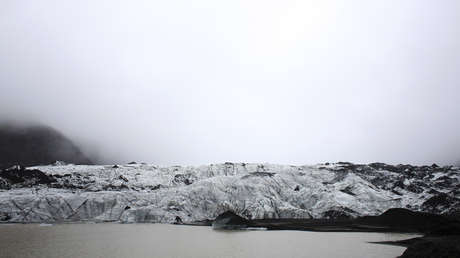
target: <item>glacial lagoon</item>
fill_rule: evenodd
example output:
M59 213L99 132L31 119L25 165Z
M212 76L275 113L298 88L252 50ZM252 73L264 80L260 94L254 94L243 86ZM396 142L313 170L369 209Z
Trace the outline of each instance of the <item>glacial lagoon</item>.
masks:
M396 257L404 253L405 247L368 243L378 241L393 241L416 237L414 234L337 232L273 231L248 230L240 231L217 231L205 226L187 226L163 224L126 224L106 223L92 224L0 224L0 257L46 257L50 258L81 257L190 257L236 257L240 258L249 257L320 257L328 258L332 257L353 258L359 257L378 258Z

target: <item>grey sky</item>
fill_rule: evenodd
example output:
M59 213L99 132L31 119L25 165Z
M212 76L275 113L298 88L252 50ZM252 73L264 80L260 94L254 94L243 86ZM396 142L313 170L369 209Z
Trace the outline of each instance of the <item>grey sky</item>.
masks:
M89 149L99 151L106 161L125 161L136 160L165 164L201 164L214 162L237 161L302 164L333 161L408 163L451 163L460 161L460 1L387 0L377 1L320 1L214 0L128 1L32 1L2 0L0 4L0 117L40 121L56 128L82 143Z

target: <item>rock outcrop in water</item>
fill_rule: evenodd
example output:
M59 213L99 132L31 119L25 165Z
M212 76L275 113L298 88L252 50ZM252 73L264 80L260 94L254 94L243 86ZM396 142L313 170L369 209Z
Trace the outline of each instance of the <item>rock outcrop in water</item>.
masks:
M113 166L59 165L32 167L25 170L5 171L0 172L0 220L11 222L115 221L124 222L154 222L175 223L178 217L182 223L212 220L229 209L247 219L352 218L369 215L378 215L391 208L405 208L416 211L424 211L442 214L455 214L460 210L459 199L460 167L421 166L399 165L395 166L379 163L364 165L348 163L323 164L311 166L300 166L236 163L225 163L198 167L188 166L162 167L144 164L130 164Z
M246 219L238 215L231 211L227 211L217 216L217 217L212 224L213 229L221 229L228 230L243 229L248 227L250 222Z

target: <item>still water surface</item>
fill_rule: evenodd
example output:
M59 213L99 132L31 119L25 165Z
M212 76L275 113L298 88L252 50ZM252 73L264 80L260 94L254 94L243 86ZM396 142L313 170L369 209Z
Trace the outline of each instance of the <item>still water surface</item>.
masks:
M0 257L45 257L49 258L82 257L198 257L265 257L309 257L313 258L348 257L352 258L365 257L373 258L394 257L401 255L405 249L404 247L366 243L370 241L391 241L415 237L415 235L403 234L369 233L330 233L291 231L214 231L210 227L188 226L180 226L160 224L117 224L105 223L103 224L60 224L47 226L35 224L6 224L0 225Z

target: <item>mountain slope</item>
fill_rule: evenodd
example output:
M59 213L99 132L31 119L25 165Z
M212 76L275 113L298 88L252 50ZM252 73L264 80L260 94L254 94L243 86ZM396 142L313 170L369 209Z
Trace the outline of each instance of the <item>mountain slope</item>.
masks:
M4 124L0 124L0 168L6 168L15 165L31 166L36 165L44 165L53 163L56 161L62 161L77 164L93 164L79 149L74 143L57 131L52 128L44 126L27 126Z

